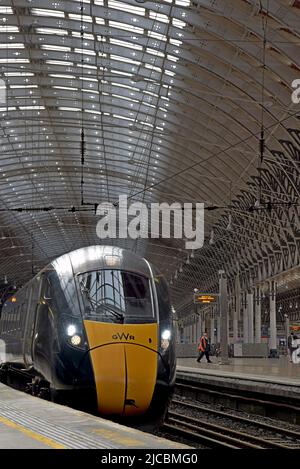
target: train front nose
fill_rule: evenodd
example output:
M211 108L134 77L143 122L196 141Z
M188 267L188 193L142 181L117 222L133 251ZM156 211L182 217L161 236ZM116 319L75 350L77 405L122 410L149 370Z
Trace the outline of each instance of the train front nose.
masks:
M84 321L87 336L89 344L91 360L93 368L97 394L98 406L100 414L131 416L139 415L145 412L150 405L153 396L157 375L157 358L158 344L157 337L158 329L157 324L121 324L102 323L91 321Z

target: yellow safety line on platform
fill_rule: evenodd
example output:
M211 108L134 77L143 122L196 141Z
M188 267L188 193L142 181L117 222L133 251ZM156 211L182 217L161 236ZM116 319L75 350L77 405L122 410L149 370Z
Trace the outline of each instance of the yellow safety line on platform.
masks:
M31 438L32 438L41 442L56 449L67 449L66 447L61 444L60 444L49 438L43 436L20 425L15 423L12 421L4 417L0 416L0 423L2 423L5 425L15 429L23 433Z
M119 431L115 431L99 428L94 428L91 430L93 434L94 433L98 434L107 439L114 442L114 443L118 443L123 445L126 446L138 448L139 447L144 447L146 446L146 442L133 438L130 437L130 434L126 435L123 433Z

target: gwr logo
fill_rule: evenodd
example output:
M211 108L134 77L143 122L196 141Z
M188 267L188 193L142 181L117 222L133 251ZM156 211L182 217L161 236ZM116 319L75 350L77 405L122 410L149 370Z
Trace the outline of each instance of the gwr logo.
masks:
M123 333L119 333L112 335L112 339L117 340L122 340L122 339L127 341L130 340L134 340L135 338L134 336L128 333L127 334Z

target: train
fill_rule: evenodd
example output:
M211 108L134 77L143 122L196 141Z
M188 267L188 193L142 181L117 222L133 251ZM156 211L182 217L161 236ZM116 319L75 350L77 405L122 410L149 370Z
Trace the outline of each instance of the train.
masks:
M159 271L145 259L130 251L114 246L95 245L78 249L56 258L6 301L2 308L0 320L0 380L7 383L11 376L17 376L26 381L26 392L61 403L76 402L102 416L147 422L162 422L174 390L176 365L173 309L170 302L167 282Z

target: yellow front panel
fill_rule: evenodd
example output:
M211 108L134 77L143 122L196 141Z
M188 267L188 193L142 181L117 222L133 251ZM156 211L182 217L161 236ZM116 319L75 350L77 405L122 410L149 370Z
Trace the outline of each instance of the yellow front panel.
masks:
M96 385L99 412L103 414L118 414L123 413L124 402L125 398L125 380L126 372L124 356L124 346L121 344L116 344L114 347L110 346L106 346L94 349L90 352Z
M158 331L157 324L121 324L101 323L93 321L84 321L89 345L96 386L99 411L103 414L135 415L143 413L150 405L156 383L157 369Z
M134 405L125 407L125 415L137 415L147 410L151 402L155 386L157 374L157 354L150 350L133 345L125 345L127 370L127 400L134 400Z

